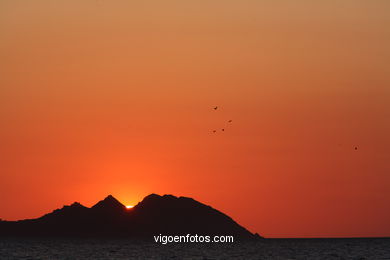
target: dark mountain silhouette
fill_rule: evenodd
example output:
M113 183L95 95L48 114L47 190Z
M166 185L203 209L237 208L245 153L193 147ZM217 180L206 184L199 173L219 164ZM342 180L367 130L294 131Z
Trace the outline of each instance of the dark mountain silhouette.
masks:
M98 203L91 207L91 211L92 211L97 215L101 215L110 216L110 215L114 216L118 216L122 215L127 212L126 211L126 207L115 198L111 195L110 195L105 198L105 199L98 202Z
M150 239L155 235L184 235L188 234L195 235L233 235L236 240L245 239L253 239L261 237L251 233L228 216L191 198L168 195L161 196L156 194L151 194L145 198L132 209L128 209L116 199L110 195L90 208L84 206L77 202L69 206L65 206L39 218L16 221L0 221L0 236L55 236L100 237L112 236L117 237L146 238Z

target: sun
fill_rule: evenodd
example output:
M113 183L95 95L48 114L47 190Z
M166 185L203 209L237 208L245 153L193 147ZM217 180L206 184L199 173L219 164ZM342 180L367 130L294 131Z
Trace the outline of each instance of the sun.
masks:
M127 205L126 207L127 209L131 209L135 206L131 205Z

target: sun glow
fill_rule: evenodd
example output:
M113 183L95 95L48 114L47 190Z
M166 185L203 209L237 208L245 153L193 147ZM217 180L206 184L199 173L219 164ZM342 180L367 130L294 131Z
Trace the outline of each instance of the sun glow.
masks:
M131 205L127 205L126 207L127 209L131 209L135 206Z

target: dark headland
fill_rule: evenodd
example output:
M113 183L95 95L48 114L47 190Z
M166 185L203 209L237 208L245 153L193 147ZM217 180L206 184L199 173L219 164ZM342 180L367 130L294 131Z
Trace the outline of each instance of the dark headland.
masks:
M152 194L146 197L132 209L128 209L114 197L110 195L90 208L84 206L76 202L69 206L65 206L39 218L16 221L0 221L0 236L44 236L101 237L151 238L155 235L184 235L188 234L209 235L232 235L237 240L247 240L261 238L258 234L253 234L235 222L232 218L213 208L191 198L168 195L163 196Z

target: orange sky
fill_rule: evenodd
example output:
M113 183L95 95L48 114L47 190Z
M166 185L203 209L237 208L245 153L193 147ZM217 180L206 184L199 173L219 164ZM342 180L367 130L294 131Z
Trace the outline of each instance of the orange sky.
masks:
M245 0L186 1L64 0L1 0L0 5L0 217L9 220L36 217L76 200L89 207L110 193L126 204L134 204L150 193L169 194L193 197L226 213L252 231L268 237L371 236L390 236L390 62L390 2L386 0L314 1L267 1ZM213 134L212 130L222 128L227 130ZM221 108L216 111L212 109L216 104Z

